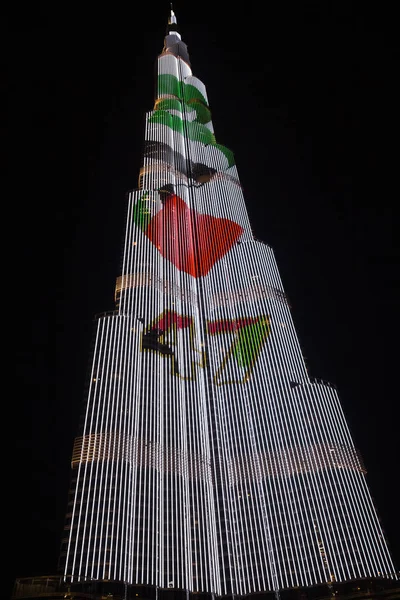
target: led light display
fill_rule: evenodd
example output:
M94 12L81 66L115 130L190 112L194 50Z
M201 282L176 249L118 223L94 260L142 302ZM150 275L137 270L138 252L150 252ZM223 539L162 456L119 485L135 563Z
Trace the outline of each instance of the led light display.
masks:
M365 471L354 445L334 386L309 378L271 247L253 238L233 153L216 140L205 85L192 74L187 49L178 32L175 16L172 11L163 49L158 59L157 91L154 108L146 115L144 151L138 190L129 193L122 267L116 286L116 310L96 319L92 362L81 428L74 445L71 487L61 558L66 581L97 579L224 595L235 595L383 575L394 577L395 571L367 484Z

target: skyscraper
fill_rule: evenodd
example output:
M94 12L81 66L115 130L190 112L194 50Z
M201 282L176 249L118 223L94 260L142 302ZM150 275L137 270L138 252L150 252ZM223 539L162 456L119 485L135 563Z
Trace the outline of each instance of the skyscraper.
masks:
M239 595L369 577L396 576L365 480L365 470L350 435L334 386L309 378L271 247L253 238L233 153L219 142L214 134L205 86L194 75L172 11L163 50L158 59L157 91L154 109L146 115L144 152L138 190L129 193L122 270L116 285L116 311L97 317L90 374L80 433L73 448L71 490L60 560L66 581L106 580L219 595Z

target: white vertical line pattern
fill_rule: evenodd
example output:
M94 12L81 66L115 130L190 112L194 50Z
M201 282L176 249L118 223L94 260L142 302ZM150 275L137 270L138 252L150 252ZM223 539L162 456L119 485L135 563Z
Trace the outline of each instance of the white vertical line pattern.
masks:
M144 153L138 189L127 194L127 212L121 272L115 289L116 310L98 316L82 423L73 451L71 489L62 552L65 580L80 581L90 578L224 595L241 595L376 576L397 577L359 459L334 386L309 377L272 249L253 237L233 153L215 138L205 85L192 74L186 47L177 33L169 33L158 62L155 108L146 113Z

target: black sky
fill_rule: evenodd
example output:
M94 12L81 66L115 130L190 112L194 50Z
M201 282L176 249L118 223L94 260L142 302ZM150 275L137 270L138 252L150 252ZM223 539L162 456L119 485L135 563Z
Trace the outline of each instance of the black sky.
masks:
M292 2L266 3L248 2L237 8L229 2L193 3L174 2L184 41L188 44L193 71L207 86L217 140L234 151L255 236L273 246L311 375L336 383L357 446L368 469L368 479L396 564L400 566L399 483L399 249L399 140L398 48L395 16L378 4L371 8L352 2ZM152 109L155 60L162 48L169 3L156 1L137 7L135 2L67 4L45 3L18 8L6 23L4 94L10 106L4 122L12 183L4 199L10 215L3 222L10 272L5 288L8 304L3 318L8 321L14 348L9 389L4 393L7 478L3 488L10 506L4 517L10 527L7 575L11 583L16 576L55 573L69 483L69 462L80 411L94 314L113 309L114 278L118 275L125 213L125 191L136 187L142 146L145 111Z

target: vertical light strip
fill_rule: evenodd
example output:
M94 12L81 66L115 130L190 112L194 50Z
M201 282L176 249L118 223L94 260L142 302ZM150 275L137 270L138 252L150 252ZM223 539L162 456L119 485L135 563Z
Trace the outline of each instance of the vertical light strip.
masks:
M385 574L395 578L394 569L363 473L350 460L356 451L334 388L310 381L272 249L253 237L236 166L229 151L217 142L209 113L206 88L179 54L183 42L175 35L175 45L164 48L158 60L159 83L154 109L146 114L145 133L146 149L140 177L140 191L129 192L121 275L116 292L119 296L118 312L100 317L97 324L79 464L74 473L72 516L66 554L64 577L72 580L94 578L223 595L241 595ZM230 226L241 227L242 234L230 247L224 237ZM251 326L262 318L268 322L268 336ZM150 343L157 322L166 328ZM159 189L169 184L172 197L159 195ZM160 225L157 235L151 230L156 218ZM202 273L208 259L211 269ZM219 323L222 331L212 333Z

